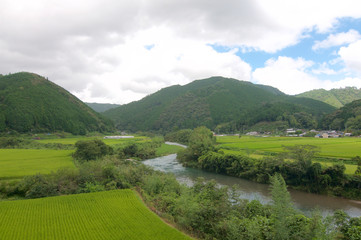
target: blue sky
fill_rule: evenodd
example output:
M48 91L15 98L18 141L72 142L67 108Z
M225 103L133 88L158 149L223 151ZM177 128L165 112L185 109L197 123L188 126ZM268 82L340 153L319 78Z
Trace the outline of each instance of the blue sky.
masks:
M330 89L351 86L361 88L361 1L349 0L286 0L228 0L224 1L214 0L120 0L64 0L55 5L49 0L2 0L0 4L0 21L7 24L0 24L0 73L4 74L22 71L36 72L63 87L84 101L123 104L140 99L165 87L177 84L183 85L195 80L216 76L222 76L275 87L288 94L296 94L318 88Z

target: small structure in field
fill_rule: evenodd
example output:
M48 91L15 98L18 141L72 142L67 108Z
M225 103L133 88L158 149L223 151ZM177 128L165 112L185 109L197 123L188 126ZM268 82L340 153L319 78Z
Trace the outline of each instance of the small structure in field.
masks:
M123 139L130 138L134 138L134 136L105 136L104 139Z

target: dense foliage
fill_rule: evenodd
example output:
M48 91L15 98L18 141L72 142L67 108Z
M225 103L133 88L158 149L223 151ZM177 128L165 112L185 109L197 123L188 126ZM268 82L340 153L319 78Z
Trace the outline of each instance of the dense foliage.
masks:
M310 98L324 102L337 108L343 107L344 105L356 100L361 99L361 89L357 89L356 87L347 87L345 88L333 89L326 91L328 90L321 89L313 90L297 95L299 97L305 97Z
M100 113L106 111L110 109L115 108L121 106L118 104L114 104L98 103L84 103L87 105L95 111Z
M357 100L348 104L336 111L330 114L329 114L323 118L321 125L324 129L345 130L345 129L351 131L355 132L355 134L358 134L359 130L361 130L361 100Z
M100 158L106 155L109 155L113 153L113 149L102 141L97 139L93 139L95 140L87 140L79 141L75 143L76 150L73 155L73 157L79 160L84 161L94 160L98 158Z
M160 147L163 141L163 139L157 138L153 138L150 142L136 143L131 143L126 145L118 150L118 156L121 158L134 158L142 160L154 158L157 156L156 153L156 149Z
M184 86L174 86L163 89L142 99L142 100L121 106L104 112L105 115L114 120L118 128L128 130L135 131L139 130L146 131L152 130L155 131L168 132L180 129L192 129L199 126L205 126L211 129L223 132L235 132L245 128L249 128L255 124L261 122L268 122L283 121L283 128L296 127L313 128L317 123L317 121L323 113L329 113L335 109L332 106L316 100L305 98L299 98L286 95L274 88L268 86L252 84L253 83L219 77L213 77L208 79L198 80Z
M319 151L315 146L309 145L298 145L285 147L284 152L275 156L269 156L259 159L255 159L245 155L226 154L213 145L212 137L209 130L204 127L193 130L191 137L193 141L189 141L189 147L178 153L178 159L186 166L201 168L205 170L222 174L243 178L262 183L270 183L270 176L280 173L288 184L294 187L316 193L331 194L356 199L361 199L361 177L356 170L354 175L345 175L345 166L340 163L336 163L331 166L326 167L317 162L311 162ZM358 161L361 164L357 157L354 162Z
M33 140L20 137L0 137L0 149L45 149L43 148L50 149L72 149L75 147L71 144L49 143L44 143L38 142Z
M190 136L191 136L192 132L192 130L190 129L183 129L178 131L167 133L164 138L166 141L175 142L183 144L188 145Z
M46 132L63 131L75 134L85 134L90 131L101 131L99 132L109 131L113 129L112 123L94 111L74 96L62 88L42 77L31 73L23 72L4 76L0 78L0 132L8 131L27 132Z

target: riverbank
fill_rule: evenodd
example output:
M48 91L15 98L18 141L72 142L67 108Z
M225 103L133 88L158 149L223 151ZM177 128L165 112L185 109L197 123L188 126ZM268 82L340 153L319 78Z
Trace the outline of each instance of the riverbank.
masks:
M264 204L269 203L271 200L269 188L269 184L262 184L247 180L235 177L209 172L199 169L185 167L177 161L175 153L167 156L143 161L144 164L157 170L169 173L173 173L178 181L187 185L192 185L196 178L201 177L208 181L213 179L221 186L228 186L230 187L236 184L239 186L238 193L239 197L249 200L258 200ZM314 194L292 189L289 189L292 200L296 208L308 215L315 209L320 210L323 216L329 215L336 210L343 210L352 217L357 217L361 216L361 206L358 201L351 200L338 197L333 197L325 195Z

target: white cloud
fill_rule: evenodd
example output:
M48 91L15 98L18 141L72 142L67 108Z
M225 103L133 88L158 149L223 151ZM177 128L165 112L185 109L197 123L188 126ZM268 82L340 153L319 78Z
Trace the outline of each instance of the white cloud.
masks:
M323 62L325 63L319 64L321 65L317 68L312 69L312 73L316 74L317 75L323 74L330 75L334 75L338 73L333 69L330 68L327 63Z
M261 84L274 86L283 92L289 94L296 94L304 92L313 89L317 88L321 88L322 84L320 80L313 76L309 73L307 73L307 69L315 64L311 61L307 61L301 58L294 59L287 57L282 56L277 59L271 59L267 61L265 67L256 69L253 73L252 76L254 82Z
M339 46L352 43L357 41L357 40L361 39L361 36L358 31L352 29L347 32L340 33L334 34L329 35L326 40L320 41L316 41L312 48L313 50L317 50L323 48L328 48L336 46Z
M104 72L99 72L94 78L90 75L87 81L91 83L82 91L73 91L77 96L87 101L96 97L98 101L105 102L125 103L139 99L162 88L172 85L179 84L185 84L195 80L217 75L245 80L250 80L251 67L236 55L237 49L222 53L217 52L211 47L202 42L176 38L169 30L162 28L155 28L145 31L141 31L128 38L124 43L108 48L100 49L95 53L96 57L92 58L90 64L92 65L103 66ZM101 94L108 97L100 99ZM148 48L149 45L153 45L151 49ZM97 94L94 93L97 88Z
M354 87L361 88L361 78L354 78L348 77L341 80L332 82L326 82L324 88L326 89L341 88L350 87Z
M251 66L235 55L236 49L257 50L273 53L286 47L294 45L307 36L313 28L320 32L326 32L333 28L339 19L344 17L361 18L361 2L350 0L339 1L325 0L286 1L282 0L229 0L225 1L213 0L154 0L150 1L138 0L77 0L50 1L46 0L0 0L0 30L0 72L5 74L9 72L30 71L39 73L79 96L82 100L123 103L138 99L163 87L175 84L184 84L196 79L219 75L246 80L250 79ZM316 78L306 71L310 62L301 59L293 60L281 58L268 62L265 68L256 70L253 77L258 77L260 81L272 83L277 81L263 74L264 80L260 79L262 74L268 71L276 77L280 76L286 85L288 79L301 88L308 88L319 85L311 82ZM350 69L355 69L359 66L356 58L347 51L358 50L357 46L350 44L347 48L341 49L338 54ZM217 53L209 44L225 45L233 50L223 53ZM276 68L284 68L289 77L282 78ZM303 85L296 82L303 81Z
M345 47L341 47L338 53L340 57L345 64L348 69L355 72L361 76L361 57L360 59L361 53L361 40L357 40L359 41L352 43L349 45Z
M269 59L266 63L265 67L256 69L253 73L252 76L253 81L260 84L270 85L275 87L287 94L293 95L305 92L310 90L323 88L328 90L334 88L354 87L361 88L361 77L345 77L336 81L320 79L315 74L326 74L331 75L335 73L332 69L328 69L326 63L322 64L321 67L315 70L313 68L315 64L311 61L300 58L295 59L287 57L280 57L277 59Z

